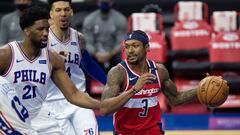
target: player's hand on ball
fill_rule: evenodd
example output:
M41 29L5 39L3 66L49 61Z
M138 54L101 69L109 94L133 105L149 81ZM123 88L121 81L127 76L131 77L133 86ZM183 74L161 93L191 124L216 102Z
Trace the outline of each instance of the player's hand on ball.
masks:
M197 96L200 102L205 105L209 107L215 107L219 106L225 102L228 96L229 91L229 87L226 80L225 80L220 76L213 76L207 75L204 79L200 81L197 92Z

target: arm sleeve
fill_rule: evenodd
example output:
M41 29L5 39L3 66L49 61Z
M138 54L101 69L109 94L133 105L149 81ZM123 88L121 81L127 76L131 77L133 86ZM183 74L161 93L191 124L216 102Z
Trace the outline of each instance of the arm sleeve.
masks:
M81 64L85 70L86 70L89 75L100 82L105 85L106 83L106 75L102 69L92 58L87 51L88 50L82 50L82 57Z

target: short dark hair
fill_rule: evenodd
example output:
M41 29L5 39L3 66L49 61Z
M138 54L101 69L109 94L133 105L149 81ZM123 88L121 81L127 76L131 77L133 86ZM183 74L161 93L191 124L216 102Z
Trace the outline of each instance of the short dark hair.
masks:
M69 2L71 5L72 1L73 0L48 0L48 5L49 3L50 8L52 8L53 3L60 1L62 1Z
M45 8L38 6L33 6L29 8L21 15L20 20L20 26L22 30L23 30L28 27L33 25L35 21L43 19L49 19L50 17L49 15L49 11Z

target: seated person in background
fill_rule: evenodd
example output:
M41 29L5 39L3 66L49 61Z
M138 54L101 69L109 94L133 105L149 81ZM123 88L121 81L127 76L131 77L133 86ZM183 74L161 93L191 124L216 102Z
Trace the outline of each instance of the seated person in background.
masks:
M119 12L111 8L112 4L112 0L98 0L98 7L100 8L89 15L84 19L83 26L83 32L86 38L86 47L87 49L100 65L104 68L106 72L113 66L117 64L117 63L121 61L121 54L120 43L124 34L126 33L127 29L127 21L126 17Z
M16 8L16 10L3 16L1 20L0 37L0 46L5 44L11 41L17 40L18 41L22 40L23 38L23 33L19 25L19 20L20 16L24 11L27 8L32 4L32 0L14 0L14 4Z

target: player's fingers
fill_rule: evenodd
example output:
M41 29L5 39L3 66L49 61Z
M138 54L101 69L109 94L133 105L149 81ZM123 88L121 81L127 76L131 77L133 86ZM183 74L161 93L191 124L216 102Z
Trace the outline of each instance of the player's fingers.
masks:
M208 73L206 73L207 78L209 76L211 75Z

